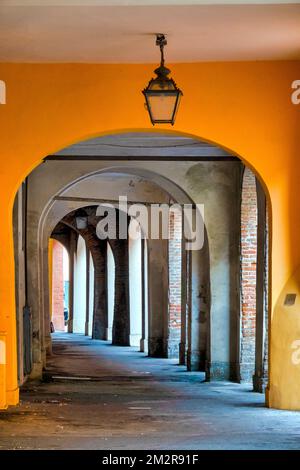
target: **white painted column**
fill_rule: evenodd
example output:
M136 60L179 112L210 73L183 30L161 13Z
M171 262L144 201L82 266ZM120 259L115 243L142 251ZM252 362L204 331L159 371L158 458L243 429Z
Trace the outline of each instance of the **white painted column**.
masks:
M79 235L77 246L75 261L74 284L74 302L73 333L80 333L85 334L86 304L86 251L85 242L83 238Z
M89 284L89 324L88 335L92 337L93 323L93 318L94 298L94 265L91 253L89 261L90 262L89 277L90 275Z
M110 342L112 339L112 330L114 314L115 289L115 265L114 256L111 248L108 242L107 244L107 287L108 315L108 319L107 338Z
M68 312L69 310L69 305L70 285L70 275L69 270L70 264L69 259L69 255L68 251L64 248L63 249L63 272L64 292L64 308L67 308ZM63 331L68 332L68 328L66 324Z
M141 236L140 226L133 218L130 223L134 233L135 233L135 238L129 237L129 270L130 314L130 345L140 347L140 341L142 337L142 259Z
M141 263L144 263L143 270L143 275L142 279L143 285L142 284L143 292L142 290L143 300L143 305L144 327L142 322L142 336L140 344L140 351L143 352L148 353L148 305L149 301L148 294L148 251L147 240L144 240L144 250L142 250L143 258Z

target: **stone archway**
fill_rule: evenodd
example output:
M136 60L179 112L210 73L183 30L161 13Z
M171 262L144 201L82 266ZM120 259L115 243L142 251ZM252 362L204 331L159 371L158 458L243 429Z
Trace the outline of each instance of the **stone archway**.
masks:
M132 160L103 158L97 161L90 161L90 172L86 169L87 164L86 160L74 164L75 174L61 174L59 181L55 183L52 193L41 208L38 222L41 278L43 293L47 287L47 271L45 267L47 256L44 246L51 226L62 217L67 209L83 207L87 202L76 199L75 187L87 188L92 182L102 178L102 185L107 178L121 178L124 174L134 178L141 178L160 188L176 202L191 204L200 203L204 194L209 207L214 210L214 216L207 219L205 249L200 257L193 254L183 270L183 276L192 276L186 292L183 288L182 301L187 319L181 330L181 350L182 362L186 360L189 370L206 370L207 378L238 380L238 362L236 354L238 336L237 332L238 324L235 314L239 300L237 295L236 274L238 269L237 260L237 234L230 234L230 225L236 216L238 209L231 186L232 178L237 181L240 174L240 163L238 159L219 155L216 159L209 162L190 159L176 161L176 171L170 172L169 159L158 159ZM167 315L163 313L163 322L156 323L150 310L166 312L168 303L166 295L167 285L166 264L164 260L167 247L149 242L149 284L157 295L150 298L149 333L149 355L167 356L168 326ZM68 158L62 159L58 154L56 158L46 160L46 165L54 165L57 170L68 163ZM45 167L36 169L36 178L43 181L48 175ZM165 284L158 285L156 272L164 273ZM47 309L47 294L40 301L40 305ZM205 275L199 268L200 264L205 267ZM96 199L95 194L91 194L90 202ZM226 250L222 252L222 243L225 243ZM217 315L226 310L226 315ZM226 263L231 265L229 273ZM226 342L222 337L225 331ZM44 318L40 323L46 325ZM151 267L151 255L153 262Z

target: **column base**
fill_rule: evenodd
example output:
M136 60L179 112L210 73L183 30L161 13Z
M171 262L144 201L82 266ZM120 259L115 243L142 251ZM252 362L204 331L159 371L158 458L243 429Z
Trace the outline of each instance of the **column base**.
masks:
M130 334L130 346L138 347L140 346L140 342L141 336L140 334Z
M186 358L187 370L190 371L205 371L205 359L200 351L193 351L187 350Z
M112 327L108 327L106 330L106 337L108 341L112 341Z
M140 341L140 352L142 352L147 353L148 351L148 346L147 342L145 338L142 338Z
M85 336L88 336L89 334L89 322L85 322Z
M121 340L113 340L112 343L113 346L128 347L130 346L129 340L123 340L119 339Z
M168 357L167 350L167 341L162 338L148 338L148 353L149 357L166 358Z
M182 365L186 365L186 343L182 342L179 345L179 364Z
M253 391L260 393L265 393L267 388L268 382L268 378L266 377L262 377L254 374L252 378L253 380Z
M73 333L73 320L68 320L68 324L67 331L69 333Z
M235 363L224 362L218 361L206 363L205 369L206 375L206 381L228 381L239 382L239 378L237 372L237 364Z
M92 333L92 339L103 340L107 340L107 328L97 328L97 325L96 327Z
M179 358L179 341L177 340L172 340L169 338L167 346L167 350L168 358L172 358L173 359Z
M253 379L253 375L255 366L253 363L241 363L240 366L239 374L240 376L240 382L251 383Z
M19 388L14 389L16 390L7 390L6 393L6 409L7 407L8 406L14 406L18 404L19 402Z
M48 355L52 355L52 340L51 336L46 336L45 339L45 356L43 356L43 360L47 361L46 360L46 356Z
M41 362L37 362L39 363L33 363L32 369L30 374L29 375L30 380L40 380L42 379L43 371L43 363Z

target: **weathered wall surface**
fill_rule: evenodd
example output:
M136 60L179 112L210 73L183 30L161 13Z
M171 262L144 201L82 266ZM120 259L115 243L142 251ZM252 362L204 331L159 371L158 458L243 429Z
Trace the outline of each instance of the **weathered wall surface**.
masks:
M51 301L52 309L52 320L54 327L55 331L64 331L64 300L63 267L63 246L59 242L54 240L53 243L53 249L52 254L53 258L52 263L52 303Z
M181 265L182 259L181 255L182 249L181 243L182 231L182 218L180 210L170 211L169 224L169 245L168 249L169 267L169 329L168 352L168 357L178 357L179 351L179 346L181 338Z
M241 369L240 374L242 380L251 382L254 373L255 357L255 334L256 312L256 275L257 253L257 201L255 176L249 168L245 168L243 176L242 185L241 216L241 339L240 343L241 353Z
M205 206L205 222L207 229L207 243L200 252L199 259L194 262L191 323L193 331L190 337L189 368L197 370L207 368L207 373L210 378L236 380L238 376L239 306L239 232L240 228L239 184L242 165L238 162L158 162L90 161L73 162L71 167L68 161L49 161L39 167L30 175L29 186L30 199L29 212L36 215L30 218L30 233L33 259L37 259L39 250L46 250L47 238L58 221L67 213L77 207L87 205L86 200L95 202L112 198L117 201L118 195L127 195L129 201L162 202L169 202L169 194L181 202L189 202L188 198L182 194L189 195L192 200ZM156 251L161 242L154 242L149 243L149 278L151 285L151 310L157 319L149 318L151 324L150 333L150 355L167 355L169 350L179 346L179 327L169 334L168 305L168 295L169 283L167 265L171 244L166 252ZM31 281L35 287L32 292L40 291L44 295L47 285L40 289L34 263L29 271L35 274ZM33 294L31 298L33 312L39 312L38 304L48 305ZM55 201L49 212L45 211L46 202L56 194L65 199ZM179 268L176 264L174 274L176 278L171 287L175 296L180 282L177 275ZM40 226L44 227L42 236L38 234ZM179 248L174 246L174 257ZM39 248L37 240L43 240ZM178 297L175 311L178 312ZM44 221L43 214L48 214ZM177 332L178 337L173 336Z

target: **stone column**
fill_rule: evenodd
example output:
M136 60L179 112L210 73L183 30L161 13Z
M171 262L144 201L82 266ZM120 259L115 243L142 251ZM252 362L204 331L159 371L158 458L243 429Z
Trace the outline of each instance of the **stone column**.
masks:
M68 329L68 333L73 333L73 318L74 296L74 259L76 250L77 238L78 236L75 231L71 230L70 233L70 242L69 247L70 245L69 254L69 306Z
M142 241L140 231L139 232L140 236L136 239L129 237L128 243L129 255L129 288L130 310L130 345L132 346L139 347L142 334L142 298L143 294L142 289Z
M168 240L164 239L148 239L148 277L149 299L149 308L148 329L149 333L148 342L148 354L152 357L167 357L168 351L168 264Z
M112 345L129 346L130 342L130 324L129 289L129 268L128 245L128 239L124 240L112 240L111 245L114 252L115 264L115 293L114 314L112 338Z
M208 168L209 174L205 175L209 199L205 213L205 222L209 238L210 275L211 283L211 303L209 343L209 354L206 367L206 380L239 380L239 342L240 320L240 253L239 249L240 241L240 197L241 183L241 165L234 162L217 163L219 165L212 165ZM218 180L218 184L211 183Z
M98 245L93 247L91 251L94 262L94 299L93 322L92 338L95 339L107 340L108 319L107 300L107 249L106 242L98 240Z
M90 251L87 245L86 246L86 312L85 331L85 335L88 336L89 332L89 314L90 294Z
M179 209L174 209L169 212L169 232L168 255L169 294L168 332L168 358L179 358L180 352L181 335L182 307L182 234L182 211Z
M254 391L263 393L267 385L268 374L267 351L267 336L268 304L268 262L267 217L266 197L263 189L260 183L256 179L257 197L258 222L257 229L257 255L256 278L256 328L255 351L255 372L253 378L253 385Z
M107 295L108 321L107 338L110 342L112 339L112 329L114 313L115 291L115 265L114 256L110 245L107 241Z
M145 243L146 243L145 239L141 239L141 273L142 295L142 336L140 342L140 352L145 352L145 347L146 327L146 307L145 303L146 299L145 296L146 292L145 279Z
M207 362L208 340L208 329L210 309L210 292L209 269L209 258L207 238L205 233L204 245L201 250L193 250L188 253L189 267L188 271L189 277L188 306L188 323L187 328L188 338L187 361L187 369L190 371L204 371Z

